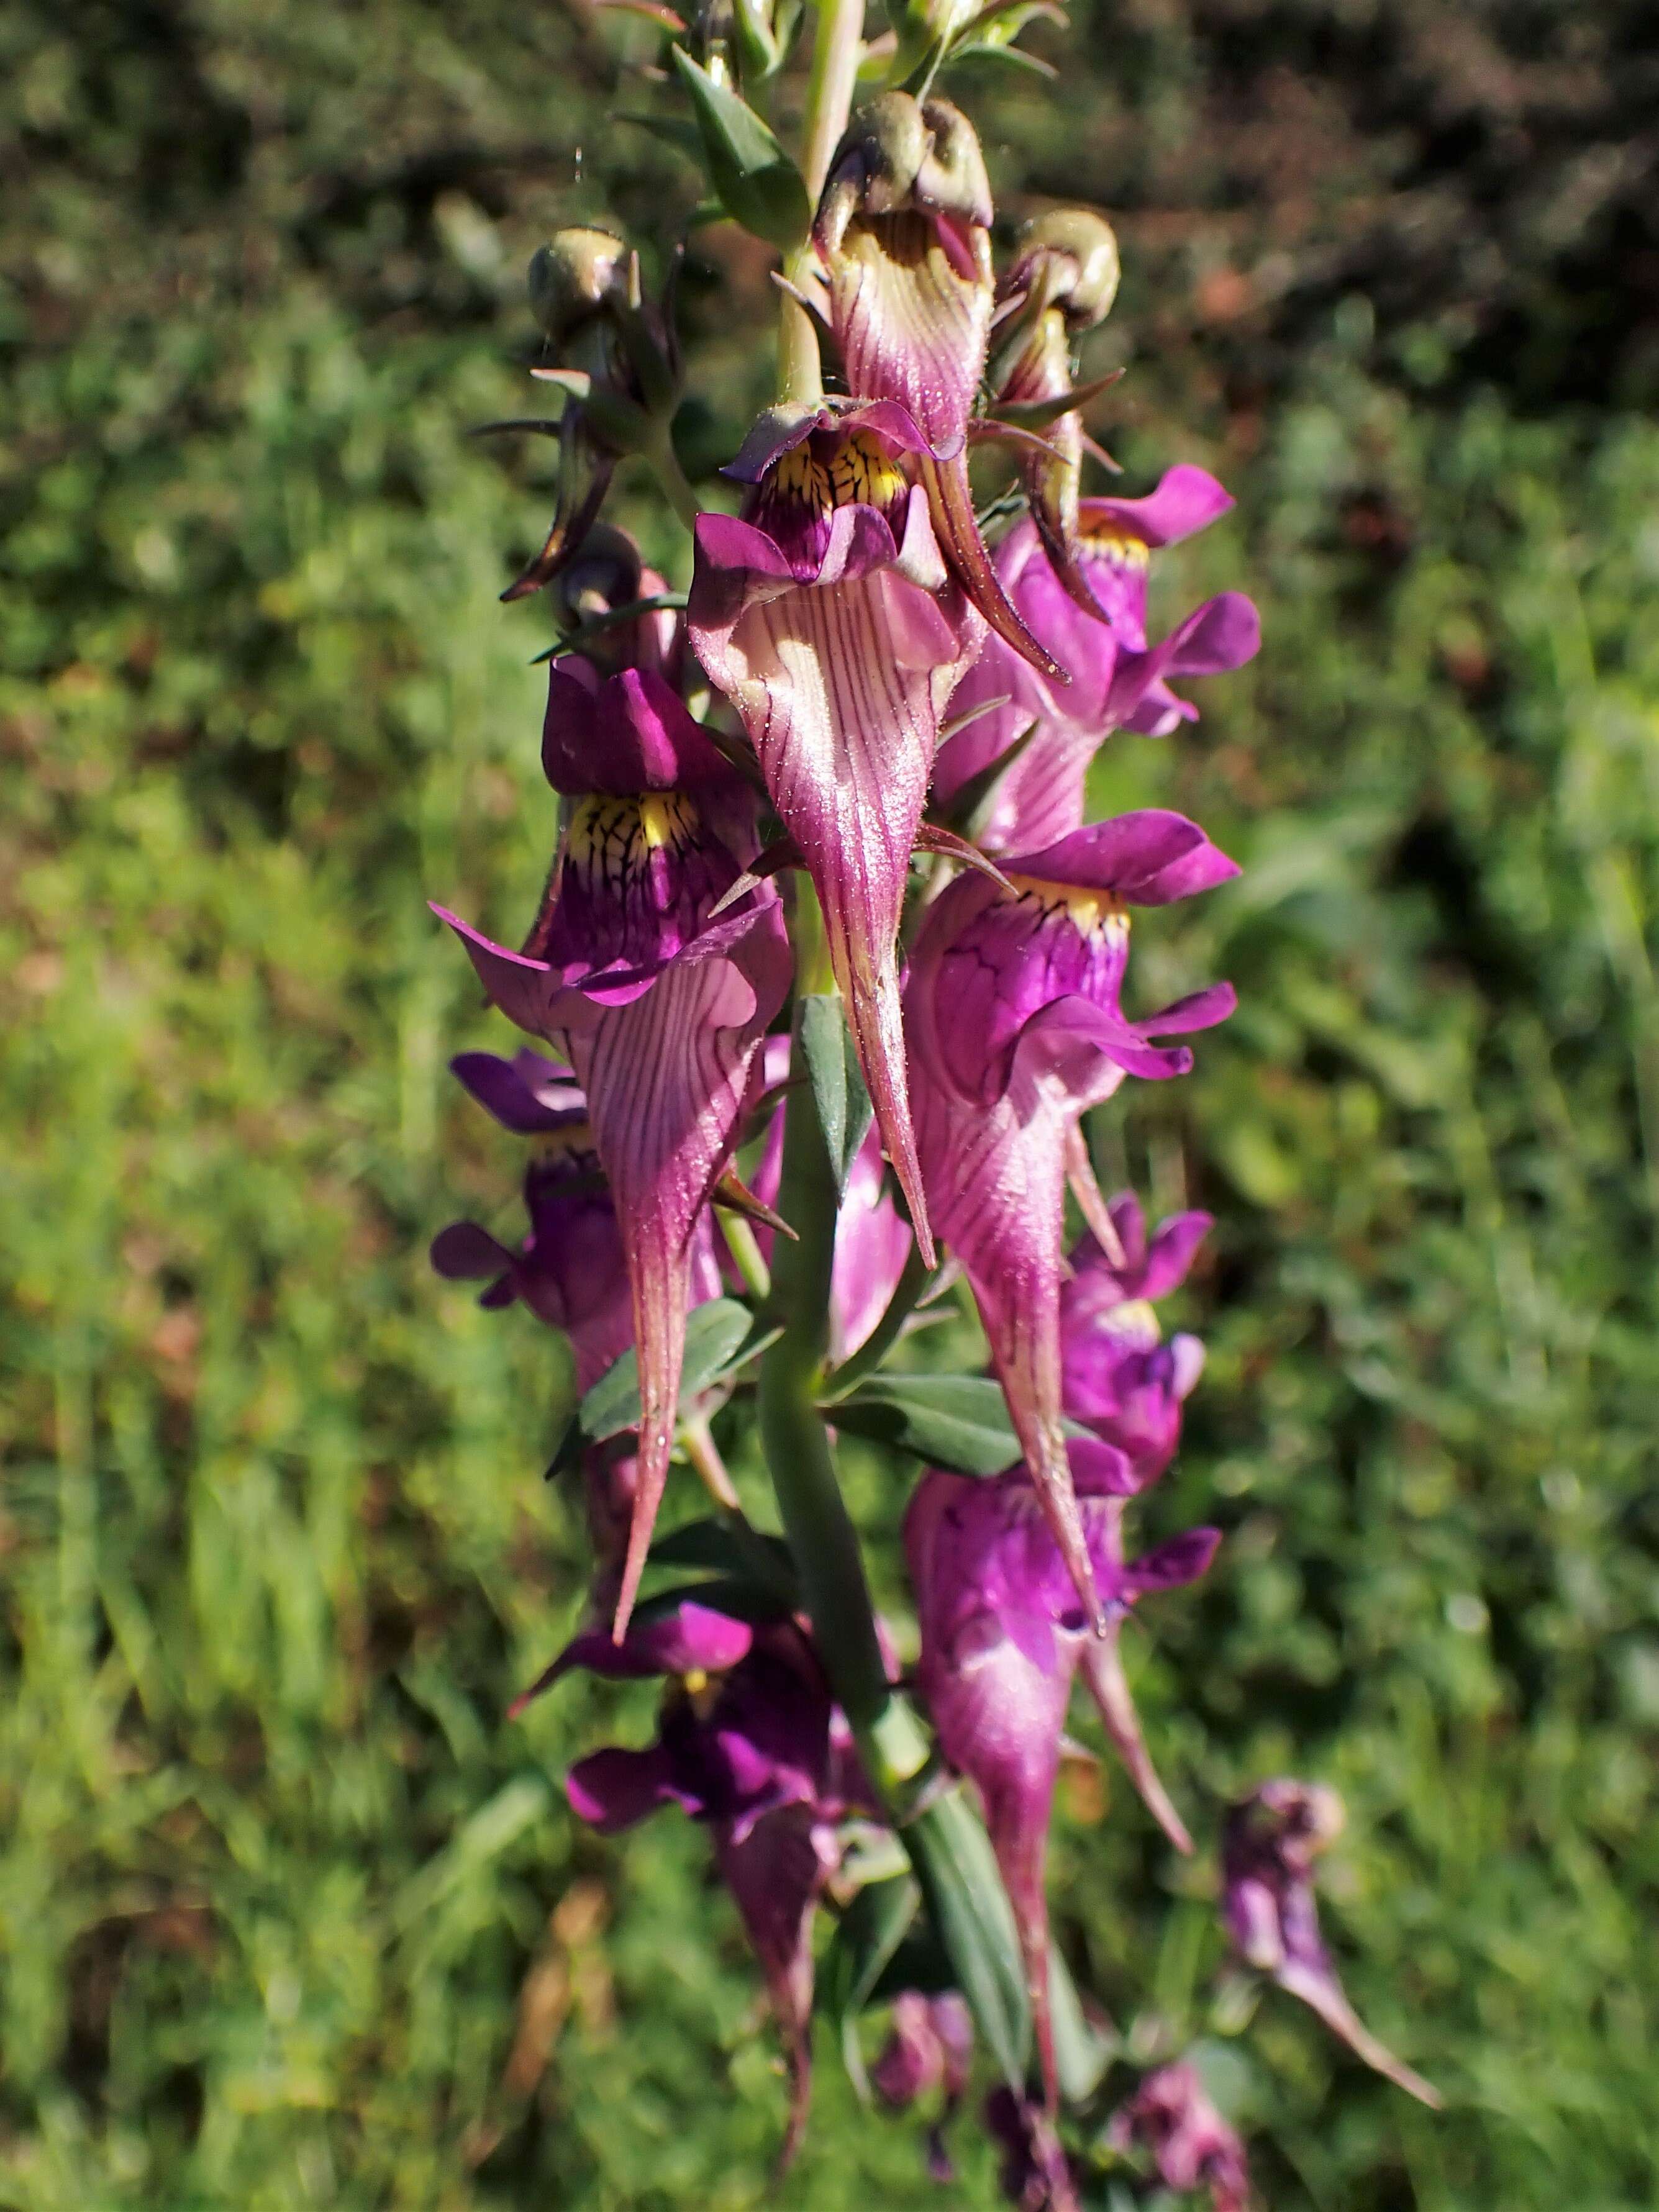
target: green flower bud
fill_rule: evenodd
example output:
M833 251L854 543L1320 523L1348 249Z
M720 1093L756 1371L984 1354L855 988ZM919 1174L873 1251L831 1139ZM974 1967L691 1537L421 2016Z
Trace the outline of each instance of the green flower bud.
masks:
M1059 307L1069 329L1075 332L1092 328L1105 318L1115 298L1120 279L1120 258L1115 234L1104 218L1087 209L1054 209L1034 220L1023 230L1016 269L1010 275L1007 289L1042 289L1044 304Z
M636 305L637 279L634 258L624 240L595 227L571 227L560 231L531 258L527 285L532 307L553 344L562 347L584 326L606 313Z

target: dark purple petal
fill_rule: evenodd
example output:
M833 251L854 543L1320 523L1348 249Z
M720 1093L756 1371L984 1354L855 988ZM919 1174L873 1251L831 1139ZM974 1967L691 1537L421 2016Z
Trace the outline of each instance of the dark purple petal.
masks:
M1136 1595L1186 1586L1201 1577L1210 1566L1221 1540L1221 1531L1210 1528L1197 1528L1170 1540L1138 1559L1123 1571L1123 1587Z
M544 1677L549 1684L575 1668L614 1679L725 1673L746 1656L754 1642L754 1632L747 1624L689 1600L664 1614L633 1624L622 1644L617 1644L607 1630L586 1630L568 1644Z
M441 1277L452 1281L495 1278L512 1265L515 1256L479 1225L468 1220L450 1224L433 1239L429 1254L431 1266Z
M565 1067L532 1051L521 1050L510 1060L486 1052L465 1052L452 1059L449 1068L471 1096L502 1126L520 1134L536 1134L556 1129L570 1118L585 1116L585 1103Z
M653 669L629 668L601 679L580 653L556 659L550 666L543 739L543 765L549 781L560 793L627 795L728 783L734 773L660 674Z
M803 2140L810 2104L811 2063L811 2027L814 1977L811 1930L818 1899L839 1856L832 1829L809 1808L797 1805L773 1812L750 1827L740 1840L726 1832L716 1837L719 1862L763 1972L784 2044L792 2083L790 2116L779 2170L791 2165Z
M906 408L893 400L878 400L834 408L821 402L779 406L763 412L746 434L737 457L720 473L745 484L758 484L778 459L817 433L866 431L894 451L915 453L928 450L927 441Z
M1201 605L1158 645L1145 651L1125 650L1118 656L1107 691L1104 713L1108 721L1115 726L1134 724L1143 700L1154 693L1161 703L1147 733L1164 736L1171 707L1179 719L1194 719L1196 711L1166 690L1170 679L1229 672L1246 664L1260 650L1260 621L1253 603L1242 593L1228 592Z
M608 1747L574 1763L565 1782L568 1801L579 1818L606 1835L629 1829L666 1803L680 1802L666 1755L659 1745L639 1751Z

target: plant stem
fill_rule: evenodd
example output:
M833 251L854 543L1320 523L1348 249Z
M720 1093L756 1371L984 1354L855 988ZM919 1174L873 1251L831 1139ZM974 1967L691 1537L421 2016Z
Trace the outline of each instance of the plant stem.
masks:
M864 0L818 0L816 38L805 103L800 167L811 201L816 208L836 146L845 129L854 89L862 41ZM778 358L780 398L808 402L822 396L822 376L817 335L810 316L786 293L780 301ZM786 256L785 276L799 288L811 277L814 251L808 239Z
M690 532L695 528L700 510L697 496L680 467L665 424L660 439L649 458L659 486L679 520Z
M784 1526L820 1650L839 1700L856 1731L877 1719L889 1695L859 1543L842 1497L827 1431L817 1402L825 1362L837 1194L809 1085L791 1095L785 1127L780 1209L799 1233L796 1243L780 1238L774 1253L772 1316L783 1333L761 1359L758 1392L761 1433ZM795 1049L801 1051L798 1016Z
M726 1245L750 1294L763 1304L770 1297L771 1273L758 1245L752 1225L743 1216L724 1209L716 1216Z
M869 1337L829 1376L822 1398L830 1404L848 1395L863 1379L878 1368L899 1337L933 1275L914 1248L888 1305Z
M679 1441L688 1460L698 1474L715 1504L728 1512L741 1513L740 1502L707 1421L700 1417L682 1422Z
M778 1209L798 1233L798 1242L778 1237L774 1248L771 1317L783 1332L760 1361L758 1408L763 1443L808 1614L837 1700L848 1717L877 1786L893 1790L917 1773L927 1758L927 1742L908 1706L888 1683L857 1534L848 1513L818 1398L825 1374L838 1193L810 1082L791 1090L786 1119ZM799 1066L805 1057L800 1035L800 1003L827 979L823 922L811 885L796 878L797 1013L794 1048Z

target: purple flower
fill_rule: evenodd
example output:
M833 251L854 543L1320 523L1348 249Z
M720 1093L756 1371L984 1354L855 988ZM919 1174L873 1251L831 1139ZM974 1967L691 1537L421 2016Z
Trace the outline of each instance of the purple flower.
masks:
M1154 1480L1167 1467L1178 1443L1183 1403L1203 1370L1204 1347L1194 1336L1179 1333L1164 1344L1151 1302L1182 1281L1197 1246L1212 1223L1209 1214L1190 1211L1162 1224L1148 1248L1139 1202L1124 1192L1108 1208L1119 1257L1109 1258L1092 1233L1085 1236L1070 1255L1070 1273L1060 1290L1063 1410L1127 1455L1139 1487Z
M921 819L943 707L984 633L959 593L947 587L922 495L905 481L894 455L917 435L897 407L868 407L838 418L823 408L773 418L733 465L756 482L746 519L702 515L687 629L706 672L741 715L778 814L800 851L823 909L830 955L877 1115L925 1253L932 1250L910 1120L897 980L896 938L909 861Z
M1132 2099L1113 2117L1107 2136L1112 2148L1121 2153L1139 2151L1150 2157L1158 2178L1165 2188L1182 2192L1208 2187L1214 2212L1246 2212L1249 2199L1248 2166L1243 2142L1208 2097L1195 2069L1185 2062L1162 2067L1142 2080Z
M543 757L550 779L570 802L550 893L523 953L499 945L443 909L493 1002L523 1030L550 1041L568 1057L586 1099L595 1152L609 1182L629 1280L641 1397L636 1507L618 1601L617 1633L623 1633L643 1566L672 1446L696 1226L737 1141L761 1039L789 989L790 957L775 891L763 884L714 921L710 915L753 854L752 805L741 783L653 666L603 677L577 654L553 664Z
M960 1993L951 1990L933 1996L911 1989L902 1992L894 1999L889 2036L870 2072L871 2083L882 2103L893 2112L906 2112L921 2099L943 2091L943 2112L929 2130L927 2163L931 2177L943 2185L955 2177L944 2140L944 2130L965 2092L971 2066L974 2037L971 2014Z
M1170 470L1145 499L1084 501L1079 515L1078 573L1107 621L1081 609L1051 563L1034 522L1021 522L996 551L997 574L1026 623L1051 646L1073 674L1070 687L1061 691L994 638L952 698L956 716L998 699L1006 700L957 732L941 749L935 776L935 800L947 805L964 784L1000 758L1029 728L1035 732L999 787L982 841L997 852L1031 848L1067 836L1083 823L1085 772L1102 740L1119 726L1163 736L1197 712L1170 690L1172 679L1229 672L1251 659L1259 647L1259 621L1249 598L1230 592L1204 603L1156 646L1149 646L1146 629L1147 576L1152 551L1194 532L1228 510L1233 503L1214 477L1184 464Z
M1052 2106L1058 2091L1048 1997L1048 1925L1043 1881L1048 1832L1067 1705L1079 1661L1095 1638L1034 1486L1019 1470L987 1481L932 1470L918 1486L906 1515L903 1537L921 1634L917 1679L948 1761L975 1784L1020 1936L1042 2072ZM1121 1554L1121 1499L1098 1492L1096 1482L1127 1480L1121 1455L1100 1444L1079 1446L1077 1524L1109 1634L1142 1593L1182 1586L1205 1572L1219 1538L1213 1529L1191 1530L1128 1565Z
M762 1966L786 2045L793 2088L783 2164L793 2159L804 2130L811 2090L811 1927L817 1900L840 1859L835 1825L860 1790L816 1658L799 1631L791 1625L758 1630L689 1601L653 1620L635 1623L620 1646L601 1630L579 1635L520 1704L575 1666L615 1678L664 1674L677 1678L663 1708L657 1740L645 1749L605 1748L576 1762L567 1780L568 1796L578 1816L605 1835L617 1833L670 1803L710 1828L717 1861Z
M1231 1941L1241 1959L1306 2003L1363 2061L1432 2108L1443 2101L1431 2085L1392 2055L1361 2023L1344 1993L1320 1929L1313 1881L1314 1862L1344 1826L1344 1809L1334 1790L1281 1778L1267 1782L1228 1813L1223 1839L1223 1917Z
M1041 2107L1000 2085L988 2094L982 2106L987 2131L1002 2151L998 2179L1005 2199L1025 2212L1078 2212L1078 2199L1071 2165L1059 2142L1049 2117Z
M1089 1602L1088 1566L1066 1468L1061 1417L1060 1288L1067 1164L1082 1171L1072 1139L1082 1113L1115 1092L1126 1073L1158 1079L1186 1073L1191 1052L1154 1041L1211 1026L1232 1010L1231 986L1217 984L1140 1021L1129 1021L1119 1003L1127 953L1129 904L1161 905L1226 879L1237 870L1190 821L1152 810L1102 823L1007 865L1011 891L973 873L954 881L928 912L915 949L904 1006L915 1074L919 1148L931 1211L973 1287L1018 1437L1079 1591Z
M979 531L969 480L967 451L970 417L985 367L994 299L988 233L993 211L982 155L971 126L951 101L890 91L858 111L832 161L816 217L814 238L827 275L830 318L849 392L858 400L896 402L920 428L915 463L926 489L938 542L953 574L985 619L1015 652L1062 684L1065 672L1030 633L1003 591Z
M632 1322L626 1264L615 1209L599 1162L585 1101L566 1071L534 1052L524 1049L509 1060L483 1053L462 1054L451 1068L473 1097L507 1127L538 1140L523 1181L529 1231L514 1251L473 1221L459 1221L441 1231L431 1245L432 1265L447 1279L487 1279L480 1303L493 1309L520 1300L541 1320L567 1333L575 1358L578 1390L586 1390L632 1342Z

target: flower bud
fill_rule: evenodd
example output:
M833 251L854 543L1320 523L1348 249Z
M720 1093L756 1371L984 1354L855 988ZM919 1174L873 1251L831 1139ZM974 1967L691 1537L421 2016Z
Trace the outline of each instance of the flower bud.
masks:
M636 304L637 278L633 254L624 241L607 231L588 227L569 227L558 232L532 256L528 272L528 289L532 308L554 346L561 347L586 325L606 313Z
M1018 258L1003 289L1007 291L1042 287L1045 304L1060 308L1069 331L1079 332L1094 327L1104 319L1115 301L1120 280L1120 258L1115 234L1105 219L1088 209L1057 209L1033 220L1022 231Z
M578 550L554 579L554 601L564 625L574 630L593 619L634 601L641 596L642 567L638 548L626 532L601 522L589 529Z
M925 102L921 112L931 137L931 148L921 166L914 189L915 204L930 212L954 216L988 229L994 214L989 182L980 143L971 124L951 101L934 96Z

